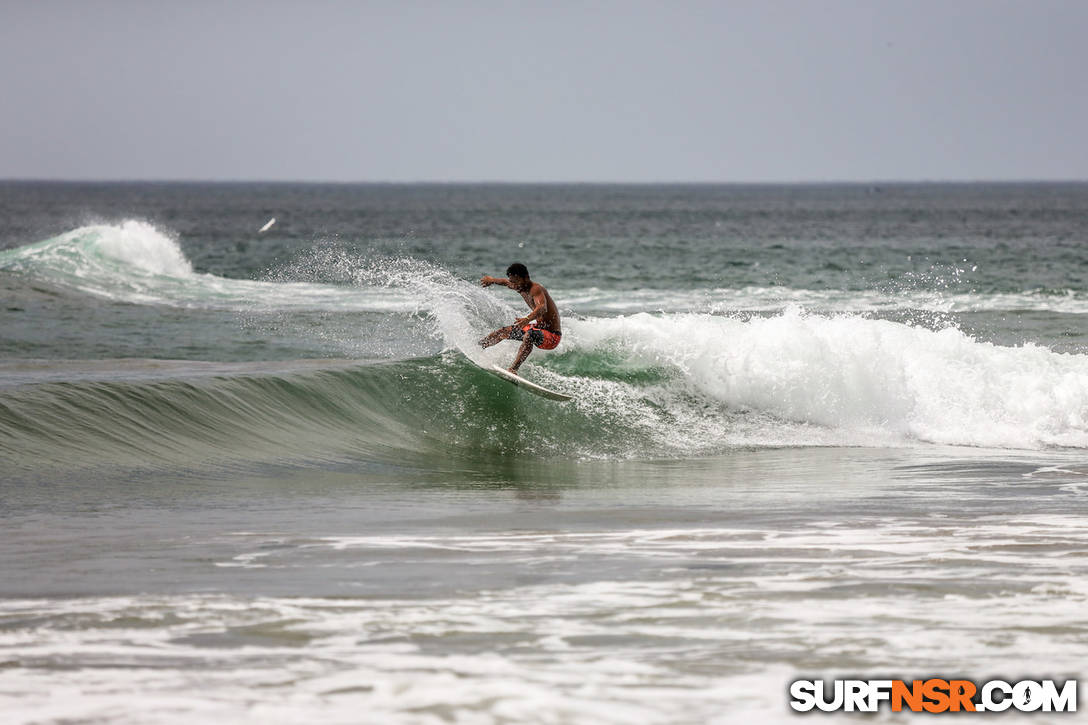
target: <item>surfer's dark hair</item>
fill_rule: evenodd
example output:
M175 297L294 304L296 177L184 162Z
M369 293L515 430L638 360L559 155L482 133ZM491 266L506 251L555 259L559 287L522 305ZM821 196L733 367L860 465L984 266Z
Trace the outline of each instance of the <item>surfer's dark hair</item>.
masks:
M507 268L506 272L507 276L517 276L522 278L529 279L529 274L525 265L520 263L513 263Z

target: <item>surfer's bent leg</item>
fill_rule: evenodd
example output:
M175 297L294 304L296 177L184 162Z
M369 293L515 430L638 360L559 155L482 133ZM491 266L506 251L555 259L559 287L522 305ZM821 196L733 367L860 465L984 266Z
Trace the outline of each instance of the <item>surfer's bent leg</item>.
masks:
M517 375L519 368L532 351L534 344L530 336L526 335L524 338L514 362L508 371Z
M514 326L510 325L499 329L486 336L479 341L479 345L484 348L487 348L492 346L503 340L509 339Z

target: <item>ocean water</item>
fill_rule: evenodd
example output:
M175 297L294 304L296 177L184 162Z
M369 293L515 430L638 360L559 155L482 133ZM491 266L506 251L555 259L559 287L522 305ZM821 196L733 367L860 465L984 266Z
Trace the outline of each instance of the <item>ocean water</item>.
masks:
M162 722L659 723L792 721L787 684L797 678L963 676L976 681L1084 677L1088 622L1088 184L757 186L107 184L0 182L0 712L5 722ZM474 341L525 313L515 293L475 283L517 260L552 292L564 320L561 347L531 354L523 375L575 397L566 404L535 398L476 367L512 360L513 342L482 351ZM911 718L883 711L876 721L903 722Z

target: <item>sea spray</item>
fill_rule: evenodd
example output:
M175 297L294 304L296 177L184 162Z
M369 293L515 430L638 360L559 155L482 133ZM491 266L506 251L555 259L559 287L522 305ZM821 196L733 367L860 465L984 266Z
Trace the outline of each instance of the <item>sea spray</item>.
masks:
M270 272L265 279L280 281L302 279L311 284L335 282L371 292L386 291L392 296L412 300L399 310L408 318L426 321L419 329L448 349L455 349L479 364L490 365L498 362L505 353L498 350L483 350L476 342L486 333L500 326L509 324L525 313L513 307L522 303L515 297L504 299L492 291L487 291L474 282L458 278L438 264L409 257L386 257L353 254L336 245L317 247L293 261Z

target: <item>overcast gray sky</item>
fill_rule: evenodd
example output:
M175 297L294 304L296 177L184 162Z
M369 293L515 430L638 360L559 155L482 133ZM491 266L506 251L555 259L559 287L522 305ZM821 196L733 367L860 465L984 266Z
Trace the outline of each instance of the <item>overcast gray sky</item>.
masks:
M690 2L204 2L0 0L0 178L151 179L629 181L742 181L948 179L1088 179L1088 3L1077 0L810 0Z

